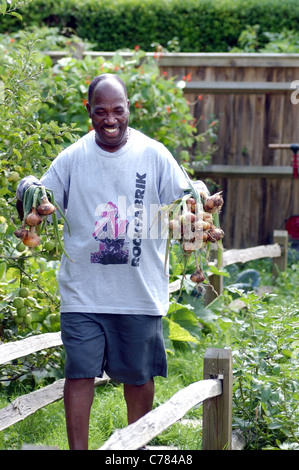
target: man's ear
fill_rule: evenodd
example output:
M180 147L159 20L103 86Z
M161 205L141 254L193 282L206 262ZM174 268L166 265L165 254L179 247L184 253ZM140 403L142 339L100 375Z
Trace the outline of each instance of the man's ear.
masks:
M87 101L86 106L86 108L89 116L91 119L91 109L89 104Z

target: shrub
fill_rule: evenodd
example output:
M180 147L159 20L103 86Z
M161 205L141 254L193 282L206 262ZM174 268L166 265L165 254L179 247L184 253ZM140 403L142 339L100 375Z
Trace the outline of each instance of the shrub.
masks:
M20 242L12 233L21 225L15 207L16 200L15 193L17 184L22 177L28 174L40 175L49 165L51 161L63 147L67 143L74 141L76 134L75 126L64 124L58 125L55 121L41 122L39 118L39 109L43 103L53 101L61 86L64 94L69 92L66 83L62 82L41 88L40 81L47 81L48 69L43 67L43 58L36 50L34 38L27 36L26 41L7 52L6 46L15 45L9 41L0 48L1 65L0 72L3 89L0 111L0 157L1 161L0 182L0 205L1 209L0 230L0 277L2 281L0 289L1 295L0 302L1 340L9 338L21 329L39 328L43 331L57 329L57 320L55 327L51 314L56 314L59 303L56 284L47 282L50 276L56 277L55 262L46 269L48 259L55 259L55 252L51 255L46 248L46 234L42 237L44 242L34 254ZM14 300L22 296L24 306ZM46 231L51 238L51 227Z
M296 30L299 16L299 3L295 0L246 0L215 0L211 2L207 0L161 0L157 2L153 0L115 0L108 2L101 0L62 0L58 2L51 0L35 0L23 10L24 23L26 26L34 24L39 25L57 26L62 30L67 27L72 29L81 37L95 44L95 50L110 51L127 48L131 49L138 43L143 50L152 50L152 43L159 43L166 47L168 42L176 36L183 52L225 52L237 45L238 38L247 25L260 24L262 30L279 33L284 28ZM20 28L22 22L16 17L13 22L4 17L0 25L0 32L12 31Z
M231 52L250 52L273 53L299 53L299 35L297 31L293 30L284 29L280 32L266 32L262 31L260 25L257 24L252 26L247 26L245 30L241 34L238 40L238 47L231 48Z

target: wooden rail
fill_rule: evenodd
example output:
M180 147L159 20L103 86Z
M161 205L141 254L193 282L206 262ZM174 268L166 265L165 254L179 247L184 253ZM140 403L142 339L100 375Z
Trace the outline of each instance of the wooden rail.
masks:
M290 68L299 67L299 59L298 54L290 54L272 53L268 54L254 53L186 53L169 52L159 56L159 64L164 67L205 67L209 66L218 67L247 67L252 66L264 69L269 68L277 67L278 64L281 67ZM132 57L133 53L129 51L118 51L114 52L104 51L84 51L84 48L77 47L77 50L71 49L70 52L64 51L44 51L44 54L49 55L55 64L59 59L72 55L79 58L90 57L103 57L109 60L117 53L121 55L124 59L128 60ZM146 57L156 57L157 55L155 52L147 52Z
M52 403L53 403L63 398L63 392L65 379L61 379L54 382L54 383L43 388L19 397L14 400L14 401L4 408L0 410L0 431L1 431L23 420L37 411ZM99 378L95 379L95 387L105 384L110 380L108 376L104 375L103 378Z
M252 165L207 165L203 168L197 163L193 163L192 166L196 172L198 176L203 177L211 177L215 176L219 177L242 178L264 178L268 177L275 178L279 178L283 177L293 179L293 170L291 166L281 165L268 166L264 165L260 166Z
M56 333L47 333L40 335L32 336L19 341L6 343L0 345L0 364L2 364L10 361L27 355L45 349L58 346L62 344L60 331Z
M225 94L250 94L273 93L277 93L288 92L291 90L290 83L280 82L248 82L226 81L215 81L211 82L207 81L193 81L186 84L185 90L192 93L202 93Z

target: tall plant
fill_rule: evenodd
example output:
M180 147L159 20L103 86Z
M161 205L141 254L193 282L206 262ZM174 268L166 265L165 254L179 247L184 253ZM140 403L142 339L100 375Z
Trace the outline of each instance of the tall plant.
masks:
M1 280L0 295L0 317L2 321L0 329L0 336L3 341L22 326L23 330L33 323L39 323L43 329L51 329L50 315L55 313L59 305L55 284L47 282L47 276L52 274L50 269L44 276L46 260L55 259L48 251L51 247L48 242L47 235L43 235L43 243L38 251L33 252L25 247L13 234L20 223L17 213L15 192L17 184L22 177L29 174L40 175L49 165L51 161L66 144L72 142L77 136L75 126L56 122L52 120L41 122L38 111L44 103L55 102L56 94L69 92L66 83L62 82L41 88L40 82L47 79L49 71L45 66L36 46L36 38L28 34L25 41L21 42L8 53L4 47L0 49L0 70L1 92L0 117L0 206L1 210L0 227L0 276ZM51 239L51 226L47 230ZM43 299L47 296L47 302Z

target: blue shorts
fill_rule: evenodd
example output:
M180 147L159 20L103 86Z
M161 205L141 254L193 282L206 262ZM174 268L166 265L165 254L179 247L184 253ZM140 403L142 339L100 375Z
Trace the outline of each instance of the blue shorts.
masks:
M111 380L127 384L140 385L145 383L154 376L167 376L167 364L162 329L162 316L115 314L84 313L61 313L61 336L66 353L65 374L66 378L83 378L102 377L104 370Z

